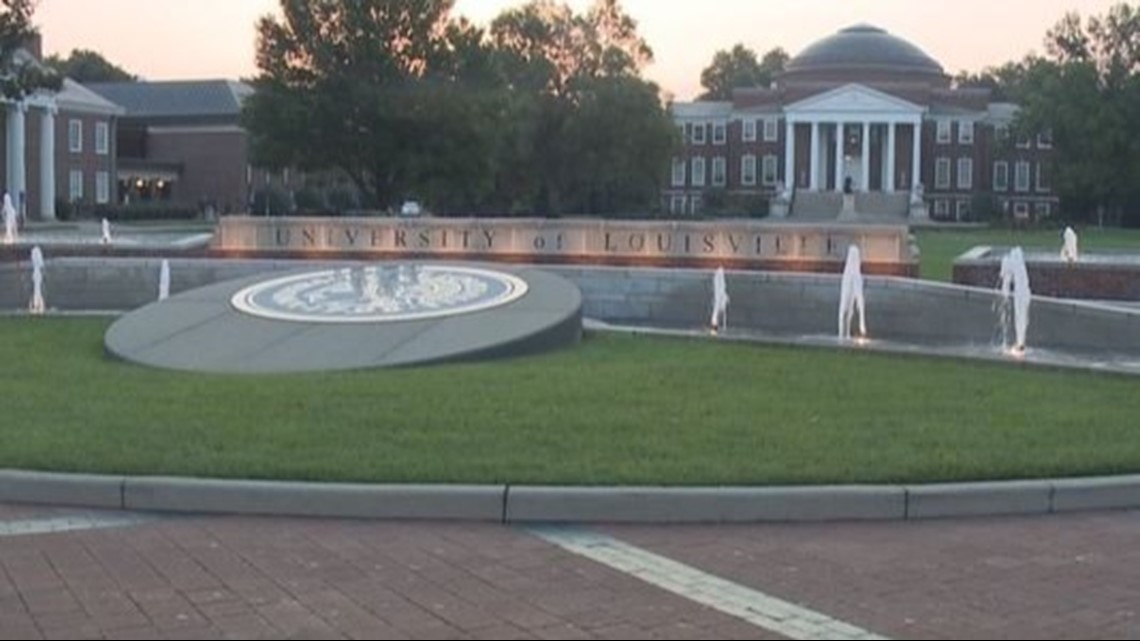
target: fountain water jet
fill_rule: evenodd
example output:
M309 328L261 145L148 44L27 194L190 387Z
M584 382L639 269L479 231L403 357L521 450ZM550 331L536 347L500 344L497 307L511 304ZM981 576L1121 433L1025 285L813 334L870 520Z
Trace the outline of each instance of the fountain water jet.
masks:
M1032 295L1023 253L1021 247L1015 247L1002 258L999 276L999 320L1001 324L1003 348L1014 354L1024 354L1026 347L1026 337L1029 320L1029 309ZM1014 341L1010 346L1008 334L1011 319L1014 330Z
M1075 262L1079 259L1078 250L1078 240L1077 235L1071 227L1066 227L1063 233L1063 246L1061 252L1061 258L1069 263Z
M164 259L161 264L159 278L159 282L158 301L166 300L169 296L170 284L170 268L168 259Z
M13 244L17 242L18 236L18 217L9 194L5 193L3 199L3 205L2 209L4 228L4 233L3 242L6 244Z
M861 271L861 254L859 248L855 245L849 245L848 251L841 283L840 302L838 320L838 335L841 340L851 339L851 326L856 309L858 310L859 329L857 338L864 338L867 334L865 315L865 307L863 277Z
M31 255L33 292L29 305L29 312L33 314L42 314L47 310L43 296L43 271L45 263L42 251L39 246L34 246L31 251Z
M723 267L718 267L714 274L713 281L713 303L710 324L711 330L714 334L725 329L727 325L727 306L730 300L727 291L725 273Z

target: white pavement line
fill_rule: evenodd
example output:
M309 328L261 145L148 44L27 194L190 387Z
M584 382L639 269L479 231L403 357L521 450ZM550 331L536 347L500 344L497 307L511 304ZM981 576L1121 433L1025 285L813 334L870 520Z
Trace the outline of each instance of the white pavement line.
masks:
M71 515L48 518L0 521L0 537L8 537L85 530L128 527L152 520L156 517L136 514L121 514L77 513Z
M566 550L633 576L647 583L792 639L851 639L868 640L888 638L742 585L735 583L626 543L612 537L578 529L558 527L531 527L527 531Z

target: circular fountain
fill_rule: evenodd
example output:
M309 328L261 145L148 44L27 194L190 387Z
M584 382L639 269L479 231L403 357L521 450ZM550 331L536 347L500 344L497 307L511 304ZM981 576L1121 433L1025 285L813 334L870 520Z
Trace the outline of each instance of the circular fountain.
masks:
M572 344L580 338L582 300L577 288L565 279L532 268L506 269L472 265L396 262L307 270L280 276L261 275L198 288L142 308L119 319L106 333L105 344L110 353L135 363L171 369L239 373L274 373L402 366L518 355Z

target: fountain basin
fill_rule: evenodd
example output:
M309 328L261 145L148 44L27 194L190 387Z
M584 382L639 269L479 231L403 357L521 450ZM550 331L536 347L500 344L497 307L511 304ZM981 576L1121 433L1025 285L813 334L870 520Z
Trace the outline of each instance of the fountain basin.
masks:
M1081 252L1077 261L1069 262L1061 258L1060 252L1031 251L1025 252L1025 261L1032 290L1036 294L1054 297L1094 300L1140 301L1140 254L1121 252ZM994 287L998 282L1002 255L1008 254L1009 248L982 246L974 248L957 258L953 264L953 283L986 288Z

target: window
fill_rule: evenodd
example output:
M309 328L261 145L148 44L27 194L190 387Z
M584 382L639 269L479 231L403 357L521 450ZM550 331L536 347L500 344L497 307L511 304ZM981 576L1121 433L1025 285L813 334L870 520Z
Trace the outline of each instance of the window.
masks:
M1036 167L1036 191L1041 192L1046 192L1050 191L1048 170L1044 163L1039 162Z
M973 163L972 158L964 157L958 159L957 174L957 187L961 190L967 190L972 189L973 175Z
M713 143L717 145L724 145L726 142L726 124L722 122L713 123Z
M742 121L742 142L755 142L757 138L757 122L753 119L746 119Z
M755 186L757 175L756 172L757 168L755 155L748 154L743 156L741 160L741 184L745 186Z
M95 125L95 139L94 144L96 154L105 155L109 154L109 124L106 122L97 122Z
M82 170L76 170L72 169L69 174L69 198L71 202L77 202L82 200L84 195L83 182L84 177Z
M1037 147L1041 149L1051 149L1053 146L1053 137L1051 129L1046 129L1038 134L1037 139Z
M945 218L949 217L949 201L941 199L937 199L933 201L933 209L934 217L939 218Z
M726 158L722 156L712 158L712 183L714 186L723 187L726 183Z
M79 153L83 151L82 138L82 121L77 119L70 119L68 129L68 137L69 151L73 153Z
M1039 202L1035 204L1034 211L1035 214L1038 219L1045 218L1051 216L1052 211L1050 202Z
M974 138L974 122L964 120L958 122L958 142L961 144L973 144Z
M702 157L695 157L691 159L691 186L702 187L705 185L705 159Z
M774 118L766 118L764 121L764 141L769 142L774 142L778 140L778 121Z
M110 200L110 188L109 173L104 171L96 172L96 204L107 204Z
M1031 141L1029 135L1023 132L1018 132L1016 135L1016 140L1015 144L1017 148L1022 149L1028 149L1031 145Z
M997 161L994 163L993 176L993 191L1007 191L1009 178L1008 173L1009 169L1007 161Z
M703 208L703 201L701 195L693 195L691 198L691 209L690 213L695 214L700 213Z
M680 187L685 185L686 167L686 161L682 158L673 158L672 175L672 185L675 187Z
M969 199L965 199L956 201L956 213L955 217L957 221L969 220L971 213L971 205Z
M1030 185L1030 163L1026 161L1020 161L1015 164L1015 190L1019 192L1024 192L1029 191Z
M697 123L692 125L692 144L706 144L706 127L705 123Z
M951 164L949 158L942 157L936 159L935 166L935 189L949 189L951 182Z
M681 215L685 213L686 197L683 195L675 195L671 197L670 208L670 213Z
M681 123L676 125L679 130L680 138L683 144L688 144L688 139L686 135L686 129L685 124ZM247 165L247 173L251 170ZM247 184L249 181L247 177Z
M948 120L939 120L935 122L937 126L936 133L936 142L940 144L948 144L951 140L951 122Z
M1029 207L1027 202L1014 202L1013 208L1014 218L1020 220L1026 220L1029 216Z
M777 181L778 163L777 155L764 155L763 162L763 168L762 178L764 186L771 186L775 185Z

